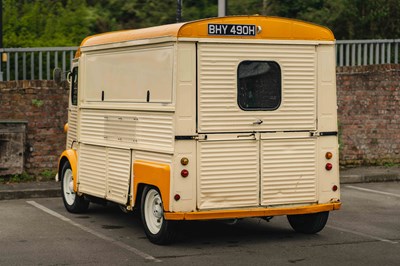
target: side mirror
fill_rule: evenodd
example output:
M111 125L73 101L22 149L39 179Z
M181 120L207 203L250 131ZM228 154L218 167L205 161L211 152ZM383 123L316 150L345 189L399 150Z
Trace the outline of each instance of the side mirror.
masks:
M53 71L53 79L57 85L60 85L62 80L62 70L59 68L55 68Z
M69 84L71 84L72 80L72 72L70 71L68 72L67 73L67 77L66 78Z

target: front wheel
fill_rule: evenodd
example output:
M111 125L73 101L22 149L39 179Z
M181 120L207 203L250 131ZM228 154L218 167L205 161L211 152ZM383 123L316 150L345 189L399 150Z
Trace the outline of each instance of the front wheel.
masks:
M74 192L73 187L73 176L71 167L69 162L66 162L63 166L61 174L61 186L62 194L64 205L67 210L72 213L80 213L84 212L88 209L89 205L89 201L84 198L84 196L79 196Z
M161 196L157 189L148 185L144 190L142 195L141 204L141 215L144 228L146 235L151 242L157 244L162 245L167 244L173 241L175 237L175 225L173 221L168 221L164 219L163 210L163 204Z
M318 213L307 214L295 215L288 215L287 217L289 222L291 226L296 232L308 234L313 234L317 233L322 230L325 226L327 222L329 214L329 212L322 212Z

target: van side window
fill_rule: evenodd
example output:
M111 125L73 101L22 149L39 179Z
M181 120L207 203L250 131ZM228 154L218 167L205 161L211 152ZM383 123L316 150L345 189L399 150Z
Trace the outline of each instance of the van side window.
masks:
M244 61L239 64L237 72L238 84L238 104L241 109L246 111L269 110L275 110L281 105L281 70L279 64L273 61Z
M71 101L72 105L77 105L78 99L78 67L74 67L71 74Z

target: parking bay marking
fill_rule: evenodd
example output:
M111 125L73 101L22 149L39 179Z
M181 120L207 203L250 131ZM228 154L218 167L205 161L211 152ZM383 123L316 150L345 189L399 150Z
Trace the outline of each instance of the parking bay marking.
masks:
M400 198L400 195L392 193L380 191L379 190L375 190L364 188L354 186L350 185L347 185L344 187L349 188L362 191L369 192L373 193L378 194L389 196L396 197Z
M334 226L327 225L326 227L336 230L340 231L357 235L368 238L377 240L382 242L386 242L392 244L398 244L398 242L387 239L382 238L375 236L363 233L352 230L342 228Z
M91 229L85 226L81 225L62 215L34 201L27 201L27 203L53 216L61 220L79 228L84 231L89 233L102 239L110 242L118 246L139 256L149 261L157 262L161 262L161 260L157 259L154 257L146 253L128 245L122 242L116 240L110 237L106 236Z
M333 229L340 231L341 231L369 238L384 242L390 243L393 244L398 244L398 242L386 239L371 235L355 231L347 229L337 227L328 225L327 227ZM368 189L350 185L347 185L344 187L357 190L367 192L389 196L396 197L400 198L400 195L395 194L377 190Z

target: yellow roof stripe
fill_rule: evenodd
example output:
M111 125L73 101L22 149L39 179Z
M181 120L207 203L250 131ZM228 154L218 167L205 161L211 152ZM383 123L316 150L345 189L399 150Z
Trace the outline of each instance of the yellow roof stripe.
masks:
M222 38L245 39L259 39L282 40L309 40L334 41L334 36L332 31L325 27L320 26L302 21L284 18L259 16L231 16L233 17L212 18L189 22L165 25L147 28L132 30L126 30L100 34L88 37L82 41L81 46L90 46L111 43L128 41L163 37L194 38ZM261 28L261 31L254 36L212 36L208 35L208 23L217 24L251 24Z

